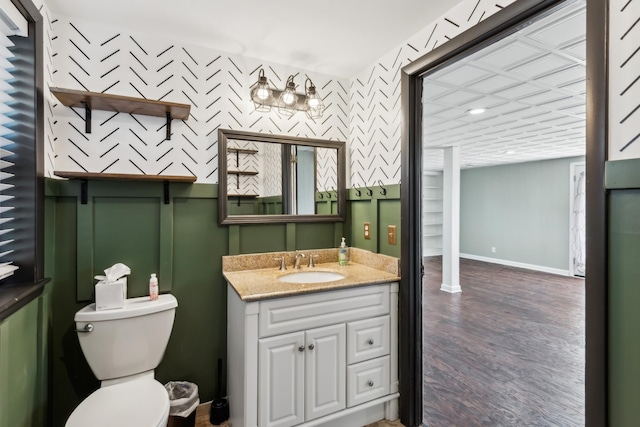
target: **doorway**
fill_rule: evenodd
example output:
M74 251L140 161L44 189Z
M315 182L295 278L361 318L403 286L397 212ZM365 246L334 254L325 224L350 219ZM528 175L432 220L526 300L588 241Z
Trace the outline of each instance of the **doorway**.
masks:
M422 174L422 113L420 104L422 87L422 76L466 56L524 27L537 16L547 14L562 2L554 1L535 2L517 1L497 14L492 22L482 23L404 68L402 85L404 122L403 131L403 152L402 205L403 229L403 246L402 251L403 277L401 295L401 335L405 336L401 350L401 385L404 398L401 413L404 425L420 425L422 402L422 383L410 378L423 370L415 354L422 354L413 340L422 334L421 315L423 308L419 303L420 295L422 249L420 239L412 236L410 230L420 230L422 226L420 201L422 194L419 178ZM587 285L586 332L588 337L586 375L586 425L603 425L606 418L606 335L605 330L606 310L604 297L597 305L594 298L606 295L606 269L602 262L588 265ZM602 128L605 120L604 108L587 102L587 138L586 168L591 178L587 184L587 230L590 244L587 250L590 254L604 253L605 231L605 208L604 192L600 186L589 183L602 182L602 168L605 158ZM591 80L587 84L587 98L598 99L604 104L605 72L602 59L605 51L603 38L604 24L601 19L589 19L587 35L587 52L594 61L586 67ZM604 5L588 2L590 17L605 16Z

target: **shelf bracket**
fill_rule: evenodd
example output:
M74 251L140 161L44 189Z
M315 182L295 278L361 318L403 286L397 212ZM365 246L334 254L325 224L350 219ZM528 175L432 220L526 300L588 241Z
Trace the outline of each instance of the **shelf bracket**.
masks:
M170 204L170 185L169 181L163 181L163 192L164 204Z
M86 205L88 202L88 180L86 179L81 179L81 204Z
M85 114L85 133L90 134L91 132L91 108L86 101L82 101L83 106L84 104Z
M170 112L166 112L166 140L171 140L171 125L172 119L171 114Z

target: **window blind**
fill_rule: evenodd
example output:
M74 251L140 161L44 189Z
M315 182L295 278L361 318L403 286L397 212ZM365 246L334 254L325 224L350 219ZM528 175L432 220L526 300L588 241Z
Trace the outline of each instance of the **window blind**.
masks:
M14 231L11 224L14 220L15 197L12 191L15 187L10 182L14 175L12 169L14 165L15 155L12 150L15 143L12 139L15 112L11 105L16 102L12 96L14 89L12 85L14 81L12 73L15 69L13 62L14 56L11 49L15 46L9 37L17 35L25 35L26 21L21 22L22 17L12 4L2 0L0 4L0 280L12 275L20 266L13 264L12 255L15 251L9 247L16 247Z

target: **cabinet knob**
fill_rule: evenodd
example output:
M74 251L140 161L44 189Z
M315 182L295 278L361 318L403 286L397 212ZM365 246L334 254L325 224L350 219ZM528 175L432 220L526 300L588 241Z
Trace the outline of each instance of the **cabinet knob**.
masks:
M309 350L313 350L315 348L314 344L311 344L308 346Z
M373 345L374 344L374 340L373 339L369 339L368 342L369 345Z
M305 346L304 345L300 345L298 349L300 351L298 352L303 352L305 350Z
M374 382L371 380L368 381L368 386L371 387L375 386L374 385Z

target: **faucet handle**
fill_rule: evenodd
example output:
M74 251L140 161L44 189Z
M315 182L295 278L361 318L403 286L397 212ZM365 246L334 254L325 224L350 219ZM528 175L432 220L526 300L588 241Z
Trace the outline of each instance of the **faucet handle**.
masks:
M287 269L286 268L285 257L283 256L284 257L274 258L275 261L280 261L280 267L279 269L283 271Z
M320 256L318 255L310 255L309 258L308 267L310 268L315 267L315 265L314 258L318 258Z

